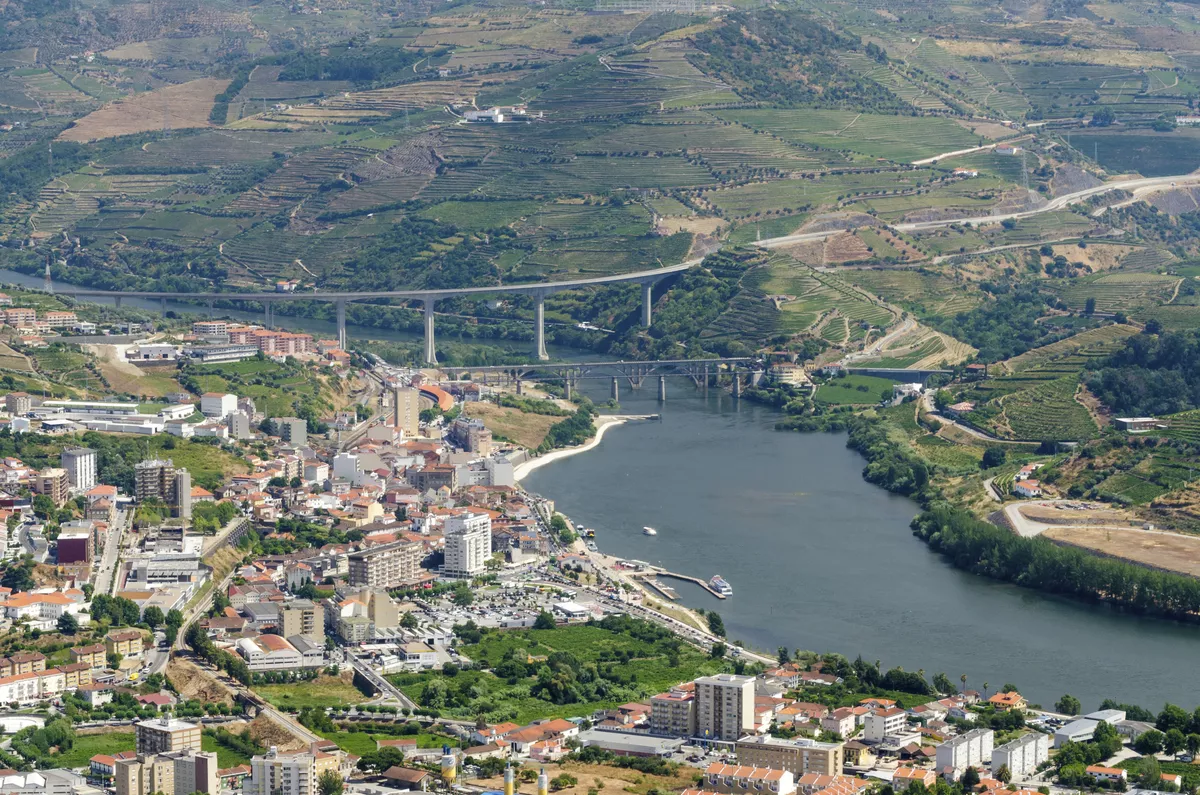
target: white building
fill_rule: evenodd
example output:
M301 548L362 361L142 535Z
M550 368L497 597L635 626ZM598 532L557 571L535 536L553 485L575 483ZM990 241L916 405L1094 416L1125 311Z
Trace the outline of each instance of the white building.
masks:
M1038 766L1048 759L1051 742L1048 735L1034 731L1019 737L1012 741L994 749L992 754L991 769L994 776L1002 767L1006 767L1015 781L1033 774Z
M907 714L904 710L894 707L878 710L866 716L864 723L864 740L881 741L887 736L901 733L907 725Z
M61 454L61 464L68 476L68 481L72 489L82 490L86 491L94 487L97 481L97 456L96 451L89 448L79 447L65 448Z
M361 485L363 478L362 465L358 455L351 453L341 453L333 458L333 478L342 478L355 485Z
M273 747L267 754L253 757L251 761L251 775L243 783L243 795L314 795L318 792L315 755L305 752L284 753Z
M307 424L305 420L292 417L287 418L279 418L274 421L277 432L281 440L297 446L306 444L307 438Z
M1059 728L1054 735L1054 747L1058 748L1068 742L1085 742L1091 740L1098 725L1099 721L1084 718L1073 721Z
M730 674L717 674L695 680L695 696L696 732L698 737L733 742L755 731L755 677Z
M201 398L200 412L211 418L222 419L237 411L237 396L232 394L212 393L205 393Z
M970 766L981 770L984 763L992 759L994 736L993 730L980 728L952 738L936 747L936 769L941 770L948 768L961 772Z
M243 638L237 641L237 649L244 658L250 671L285 670L294 670L303 667L304 662L303 655L286 639L278 635L265 634L254 638Z
M251 436L251 421L249 416L245 413L241 411L230 413L227 418L230 438L240 440L249 439Z
M159 417L167 421L176 420L180 420L190 418L195 412L195 408L194 404L184 403L182 404L168 405L158 412Z
M443 572L446 576L467 578L479 575L486 571L486 564L491 555L491 520L488 513L465 511L447 517L444 524L445 548L445 559Z

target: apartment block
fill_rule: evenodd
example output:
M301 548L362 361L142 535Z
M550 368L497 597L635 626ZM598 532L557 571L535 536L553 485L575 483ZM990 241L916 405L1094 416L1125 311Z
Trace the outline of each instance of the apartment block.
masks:
M27 393L18 391L9 393L5 397L5 408L10 414L17 415L23 415L31 411L33 404L33 398Z
M397 388L393 390L393 425L402 431L406 438L414 438L419 436L419 417L420 411L419 390L411 387Z
M305 420L292 417L274 419L276 430L281 440L297 446L306 444L307 438L307 424Z
M135 725L136 739L136 749L138 754L156 754L186 750L201 751L201 729L199 725L172 718L157 718L139 722Z
M674 688L667 692L659 694L651 698L650 730L651 734L675 737L692 737L696 731L695 694L689 689Z
M119 654L123 657L139 657L144 650L144 639L142 633L137 630L125 630L127 631L110 632L105 638L105 652Z
M420 562L424 556L424 548L419 542L399 541L356 552L348 555L349 575L349 585L353 587L395 587L414 580L420 572Z
M267 754L253 757L251 761L251 775L243 784L243 795L314 795L318 792L317 785L316 757L311 753L303 752L286 753L278 751L273 748Z
M894 707L889 707L884 709L879 709L866 716L864 723L864 739L872 741L882 741L884 737L902 732L907 724L907 714L904 710Z
M89 490L97 485L97 452L89 448L79 447L65 448L61 454L61 467L66 471L70 487L79 490Z
M720 674L695 680L695 692L696 736L711 740L719 740L732 743L752 732L755 726L755 677L730 674Z
M793 775L790 771L745 765L732 765L718 762L709 765L704 774L703 786L707 791L729 795L757 795L761 793L776 795L790 795L796 791L796 783Z
M297 599L285 604L280 612L282 636L286 638L290 638L296 635L301 635L321 643L325 643L323 624L323 618L317 607L312 601L305 599Z
M969 767L981 768L993 758L994 730L981 728L972 730L944 742L936 748L936 765L938 769L952 768L958 771L962 771Z
M1032 775L1040 764L1048 760L1051 743L1050 736L1037 732L1030 732L1010 742L995 748L991 756L991 769L994 776L1002 767L1007 767L1009 772L1014 779Z
M457 514L447 517L444 524L445 548L445 559L443 572L446 576L467 578L476 576L486 572L486 564L491 555L491 519L487 513L464 510Z
M787 771L797 779L807 774L840 775L844 764L844 744L840 742L824 742L802 737L787 739L756 735L740 738L735 745L736 758L739 764L783 770Z
M69 483L67 471L61 468L49 468L43 470L33 478L33 491L38 494L49 496L57 508L65 504L69 496Z
M157 754L139 754L131 759L120 759L114 761L114 776L117 795L152 795L157 792L166 795L191 795L198 792L207 795L220 795L220 788L216 753L187 750Z

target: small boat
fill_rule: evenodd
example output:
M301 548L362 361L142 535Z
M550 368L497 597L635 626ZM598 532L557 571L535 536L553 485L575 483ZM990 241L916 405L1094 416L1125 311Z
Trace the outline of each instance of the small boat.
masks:
M585 528L583 532L583 537L590 539L595 538L596 533L595 529Z
M643 529L643 535L650 536L657 536L657 530L652 527L644 526Z
M590 541L586 543L586 548L591 551L598 551L598 546L594 541Z
M733 590L729 583L719 575L714 575L709 582L709 584L715 592L724 596L732 595Z

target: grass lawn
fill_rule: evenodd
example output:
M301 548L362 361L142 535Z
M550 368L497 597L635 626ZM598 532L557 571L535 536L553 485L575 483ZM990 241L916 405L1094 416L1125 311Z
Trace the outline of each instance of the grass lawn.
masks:
M250 764L250 758L217 742L216 738L207 734L202 734L202 752L215 752L217 756L218 768L223 769L234 767L241 764Z
M86 735L77 737L71 750L65 753L53 755L50 759L50 768L75 768L88 766L91 758L98 754L112 755L122 751L131 751L135 749L136 743L134 732L109 732L104 734Z
M258 694L279 708L328 707L348 706L366 701L366 696L351 684L338 678L323 676L311 682L302 682L273 685L257 685L253 688Z
M890 396L894 382L888 379L858 375L849 375L843 378L836 378L819 387L814 398L816 402L841 405L856 404L874 404L879 402L885 389Z
M423 732L415 735L394 735L378 733L370 733L358 731L337 731L335 732L317 732L324 738L335 742L342 750L360 757L377 750L377 740L400 739L415 739L419 748L437 748L448 742L453 744L457 742L443 735L432 734Z

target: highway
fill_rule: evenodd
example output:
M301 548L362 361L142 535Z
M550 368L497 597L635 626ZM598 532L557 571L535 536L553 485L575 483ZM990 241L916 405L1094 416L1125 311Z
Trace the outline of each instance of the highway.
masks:
M1114 181L1060 196L1035 209L1001 214L894 224L888 226L899 232L915 232L939 229L955 225L978 226L997 224L1007 220L1017 220L1063 209L1070 205L1101 194L1117 190L1146 193L1160 188L1200 186L1200 172L1175 176L1140 178ZM783 247L800 243L820 241L844 233L845 229L832 229L813 232L801 233L756 241L754 245L768 249Z

